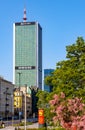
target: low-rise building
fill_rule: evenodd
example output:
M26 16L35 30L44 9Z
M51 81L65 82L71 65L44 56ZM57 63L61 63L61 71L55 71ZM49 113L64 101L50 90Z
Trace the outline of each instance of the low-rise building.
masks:
M13 94L14 84L13 86L12 82L8 81L1 77L0 78L0 117L6 118L11 117L14 115L13 99Z
M15 88L14 91L14 114L15 116L19 116L21 114L22 110L22 100L23 92L20 91L19 88Z
M24 87L16 88L14 90L14 114L17 116L19 116L19 118L24 117L25 113L25 102L26 104L26 114L28 118L30 114L31 116L32 112L32 102L31 95L27 93L27 89L24 85ZM25 99L25 95L26 97L26 102Z

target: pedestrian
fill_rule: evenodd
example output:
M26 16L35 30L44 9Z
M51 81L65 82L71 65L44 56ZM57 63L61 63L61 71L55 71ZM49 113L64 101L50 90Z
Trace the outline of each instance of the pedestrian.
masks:
M5 124L2 120L1 126L4 128L5 126Z
M15 126L15 130L19 130L16 128Z

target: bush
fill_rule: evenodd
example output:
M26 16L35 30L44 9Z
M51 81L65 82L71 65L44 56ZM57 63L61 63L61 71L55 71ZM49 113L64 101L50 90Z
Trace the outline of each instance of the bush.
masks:
M33 128L27 128L27 130L37 130L39 129ZM20 128L17 130L25 130L21 128Z
M48 130L44 127L43 128L39 128L36 130Z
M54 115L53 120L55 126L58 126L58 124L62 127L66 129L67 130L69 130L75 126L73 125L78 126L76 127L80 130L82 130L80 129L85 130L85 105L82 100L82 98L75 97L71 99L67 99L66 101L65 95L62 91L60 95L55 94L54 96L53 94L53 98L54 99L50 100L49 104L50 102L51 111Z
M57 128L54 130L64 130L66 129L59 127L61 128Z
M27 128L26 130L65 130L65 129L60 127L58 128L48 128L42 127L44 128ZM23 128L18 128L18 130L25 130Z
M0 126L0 130L1 129L4 127Z

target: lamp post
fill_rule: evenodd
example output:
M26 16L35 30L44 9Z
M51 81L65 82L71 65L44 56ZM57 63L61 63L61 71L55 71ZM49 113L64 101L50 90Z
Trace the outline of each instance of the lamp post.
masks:
M5 112L2 112L2 108L3 108L2 104L2 100L3 96L2 98L3 92L2 94L0 90L0 115L3 119L3 113ZM4 106L5 106L5 105L4 104Z
M1 78L0 81L0 115L1 113L1 105L2 107L1 100Z
M19 98L20 96L20 92L21 80L21 74L23 73L19 72L18 71L19 79ZM21 112L19 107L19 119L21 122ZM20 102L19 101L19 103L20 103Z
M21 79L21 74L23 73L19 72L18 71L19 77L19 89L20 91Z
M5 109L5 116L7 119L7 124L8 122L9 110L9 102L7 101L9 101L8 97L9 93L8 95L8 89L10 88L6 87L6 89L4 93L5 95L6 100Z
M25 116L24 114L25 120L24 127L25 129L23 130L26 130L26 121L27 115L26 110L27 112L26 107L26 99L27 87L27 83L25 86Z
M13 125L13 119L14 112L13 108L14 110L13 99L13 93L11 96L11 109L12 121L12 127Z

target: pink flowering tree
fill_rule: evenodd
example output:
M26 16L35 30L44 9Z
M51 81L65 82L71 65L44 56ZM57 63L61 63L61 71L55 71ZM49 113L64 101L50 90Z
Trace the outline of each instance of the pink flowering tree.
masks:
M65 95L62 91L60 95L55 94L53 97L53 99L49 101L50 106L51 108L51 112L54 113L55 116L53 118L53 122L55 125L59 125L66 129L67 130L71 130L71 127L72 129L75 125L77 128L77 130L85 130L85 104L83 103L81 98L78 98L76 97L72 99L67 99L66 100Z

